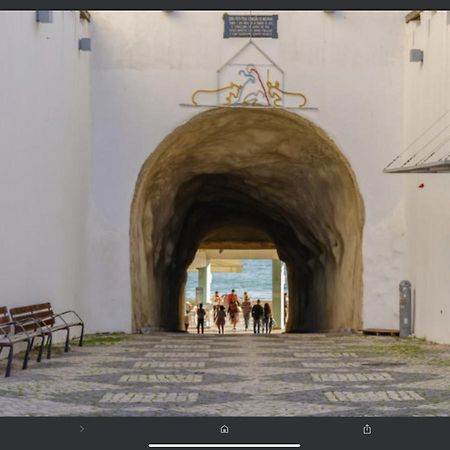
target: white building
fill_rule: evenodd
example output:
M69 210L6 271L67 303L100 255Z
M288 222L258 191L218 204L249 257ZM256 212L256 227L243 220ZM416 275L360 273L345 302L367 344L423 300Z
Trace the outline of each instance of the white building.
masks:
M232 81L230 64L246 63L270 68L272 75L280 78L282 90L306 95L308 108L297 108L286 95L288 110L311 121L332 139L352 167L364 203L365 219L362 246L363 283L362 323L365 328L399 328L399 281L409 278L415 290L415 335L450 344L450 232L446 202L450 200L448 174L385 174L382 168L425 132L443 139L449 136L450 79L449 12L422 12L406 24L404 12L384 12L264 11L264 15L278 14L278 39L253 37L254 46L245 48L249 38L224 38L224 12L91 12L90 21L80 17L80 11L53 12L52 23L36 23L36 12L0 12L1 38L0 42L2 97L0 104L2 147L0 155L0 268L1 304L12 307L50 299L58 310L75 309L86 319L88 331L132 331L132 314L130 263L130 210L141 166L165 137L188 120L224 101L221 95L202 93L192 101L193 92L217 89ZM410 49L423 50L423 62L410 62ZM79 50L80 38L91 37L92 52ZM438 148L449 150L448 141ZM229 15L250 13L227 11ZM399 159L390 168L398 167Z

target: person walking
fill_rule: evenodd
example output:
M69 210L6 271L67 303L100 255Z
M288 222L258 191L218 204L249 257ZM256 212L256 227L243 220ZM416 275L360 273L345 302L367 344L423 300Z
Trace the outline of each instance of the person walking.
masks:
M228 294L226 298L228 308L230 306L231 302L235 301L239 306L239 299L234 289L233 288L229 294Z
M190 323L189 317L189 313L187 309L186 308L184 318L184 322L185 332L188 332L189 326L189 321Z
M236 330L237 323L239 322L239 310L240 308L238 303L236 300L232 300L229 306L228 311L228 312L230 316L230 320L233 326L233 330Z
M284 313L284 324L285 326L287 322L288 312L288 294L289 293L285 292L283 297Z
M263 332L268 333L266 334L271 333L272 327L272 315L271 308L268 302L264 304L263 313Z
M249 326L249 322L252 309L252 307L250 297L247 292L244 292L244 299L241 306L243 314L245 326L245 331L248 331Z
M259 334L261 330L261 319L264 313L263 309L260 303L260 299L258 299L257 302L252 308L251 312L253 320L254 334Z
M226 311L224 306L220 305L218 310L216 314L216 324L218 328L219 332L219 334L224 334L224 329L226 318Z
M206 314L206 310L204 309L202 304L200 303L198 308L197 311L197 334L199 334L201 328L201 333L204 334L204 322Z
M217 313L220 308L220 304L221 306L223 301L222 296L220 296L218 291L215 291L215 293L212 299L213 309L214 314L214 318L216 317Z
M184 321L185 332L188 332L189 327L190 323L190 315L192 308L192 306L190 302L186 302L185 306L185 310Z

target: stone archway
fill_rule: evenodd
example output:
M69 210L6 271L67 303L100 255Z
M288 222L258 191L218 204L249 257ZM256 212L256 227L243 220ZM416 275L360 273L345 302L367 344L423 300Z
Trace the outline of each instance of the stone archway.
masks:
M145 326L154 329L181 330L183 291L186 280L186 270L203 238L216 229L226 226L245 225L262 231L272 238L280 257L287 265L290 298L287 331L317 331L360 328L361 322L362 284L362 251L361 247L364 218L363 202L350 164L325 132L304 118L280 109L218 108L197 115L167 136L143 164L137 182L131 209L130 236L133 329L138 330Z

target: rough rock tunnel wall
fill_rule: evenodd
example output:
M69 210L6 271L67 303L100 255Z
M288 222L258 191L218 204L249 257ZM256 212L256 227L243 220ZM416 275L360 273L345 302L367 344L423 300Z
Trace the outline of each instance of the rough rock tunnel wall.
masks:
M278 109L219 108L199 114L172 132L147 159L140 172L131 209L130 237L133 327L136 331L146 326L155 329L182 330L183 292L186 280L186 271L201 241L213 230L224 226L246 225L266 232L275 243L279 256L287 265L290 302L287 331L317 331L360 328L361 322L362 286L362 253L361 246L364 217L363 205L354 175L346 159L328 136L311 122L295 114Z

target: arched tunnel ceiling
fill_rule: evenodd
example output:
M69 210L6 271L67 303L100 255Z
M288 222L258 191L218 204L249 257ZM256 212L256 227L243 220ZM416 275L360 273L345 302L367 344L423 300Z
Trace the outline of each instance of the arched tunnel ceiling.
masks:
M137 184L131 212L130 242L134 324L136 328L144 326L173 329L181 328L182 297L187 268L199 247L213 237L238 236L237 242L245 245L250 233L275 245L279 255L288 266L290 305L288 329L300 331L348 328L357 328L360 322L361 302L361 240L364 217L362 202L353 172L342 154L324 132L300 116L279 110L239 108L220 108L198 115L169 135L143 165Z

